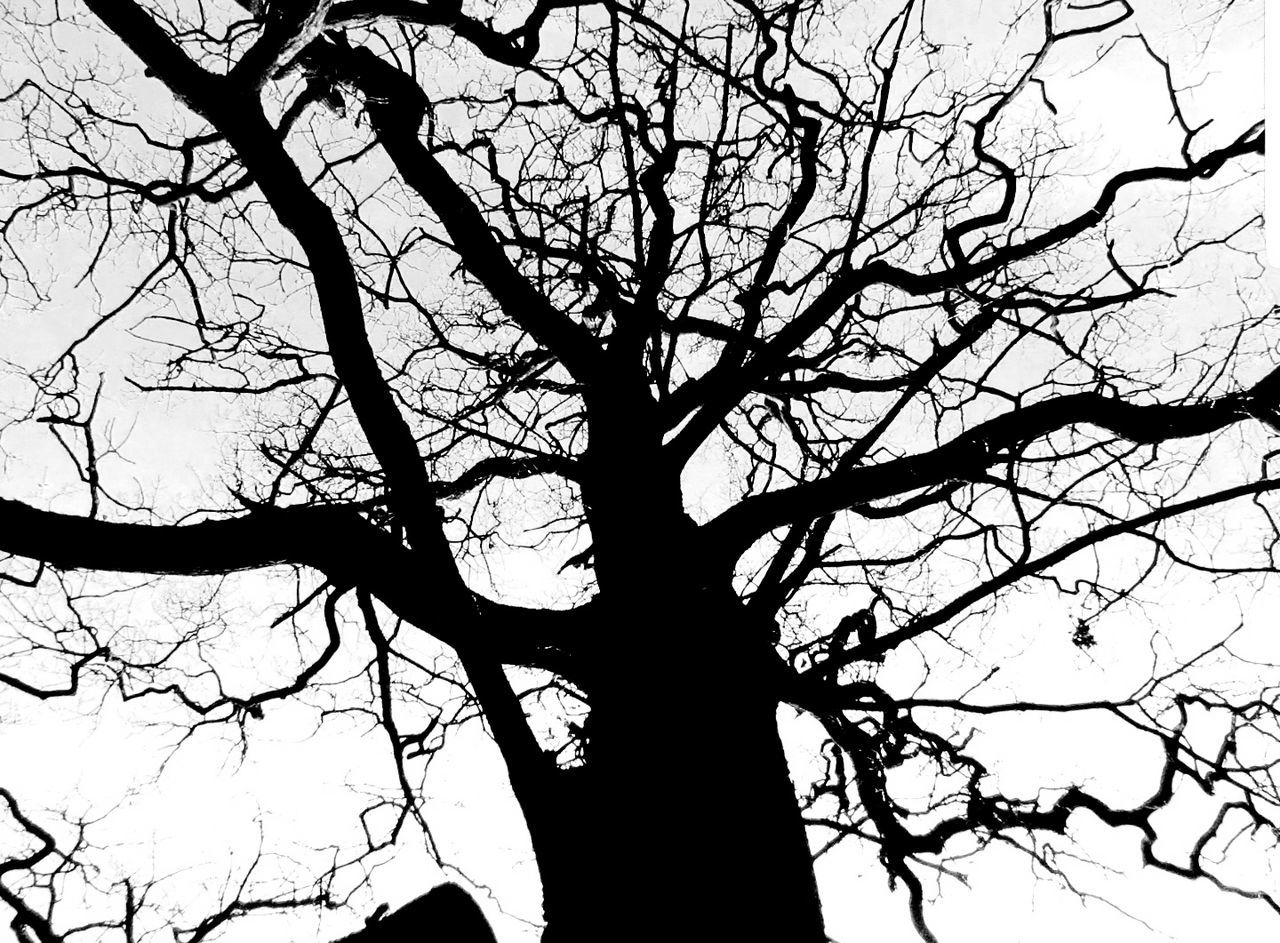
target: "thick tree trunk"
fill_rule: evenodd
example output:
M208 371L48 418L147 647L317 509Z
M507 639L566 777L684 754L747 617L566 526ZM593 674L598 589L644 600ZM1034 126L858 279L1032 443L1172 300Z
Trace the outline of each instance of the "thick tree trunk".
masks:
M662 459L662 427L644 377L627 379L621 367L605 411L592 416L591 443L584 465L583 498L589 510L601 622L583 655L589 708L585 767L562 776L541 806L551 814L529 821L544 890L545 943L768 941L822 943L826 940L807 842L777 729L778 695L770 624L750 619L731 588L730 561L707 559L692 521L684 514L679 468Z
M536 837L547 921L544 943L598 943L605 940L771 940L821 943L825 937L809 852L776 725L777 700L767 681L767 643L753 644L741 610L735 605L709 614L704 607L667 605L664 622L626 621L610 628L625 640L602 667L592 700L587 767L571 774L559 831ZM643 618L645 606L631 612Z

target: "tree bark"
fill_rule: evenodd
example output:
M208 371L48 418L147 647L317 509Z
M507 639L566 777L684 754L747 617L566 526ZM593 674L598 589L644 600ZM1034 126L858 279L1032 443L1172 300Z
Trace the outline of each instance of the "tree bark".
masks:
M596 943L601 940L780 940L819 943L826 940L810 854L777 727L777 697L772 685L767 640L744 645L750 624L737 602L716 607L672 603L668 598L659 606L636 606L628 620L600 628L618 643L602 662L592 691L586 767L560 773L561 828L534 837L544 889L545 943ZM665 609L662 633L643 619L656 616ZM662 652L651 639L658 635L669 641Z

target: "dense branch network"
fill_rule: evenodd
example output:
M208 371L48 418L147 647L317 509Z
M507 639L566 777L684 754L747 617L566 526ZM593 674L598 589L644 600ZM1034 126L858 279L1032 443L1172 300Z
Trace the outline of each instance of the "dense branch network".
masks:
M1204 852L1231 831L1275 834L1274 690L1239 698L1198 679L1206 654L1171 655L1122 696L1054 703L980 694L1000 664L980 642L1024 592L1067 601L1081 652L1096 644L1095 627L1176 569L1229 581L1272 573L1277 535L1266 438L1280 428L1280 379L1271 314L1242 276L1218 298L1188 289L1229 263L1252 271L1259 219L1250 189L1266 139L1254 118L1199 121L1178 69L1126 1L1019 7L980 75L922 2L869 13L806 2L697 4L537 0L522 13L447 0L305 0L168 7L134 0L85 0L63 22L142 73L138 102L103 77L36 61L6 88L0 234L14 251L2 268L10 294L37 309L70 287L35 264L21 242L50 219L75 226L94 307L51 360L23 367L33 404L13 422L56 435L88 514L69 514L7 485L0 507L0 550L13 557L5 588L62 597L71 627L0 652L0 686L34 699L79 697L89 685L178 704L198 725L252 722L271 703L308 697L353 647L362 653L362 711L385 731L394 769L392 842L409 820L429 834L408 768L438 750L443 730L482 717L503 756L535 842L564 823L563 790L592 755L582 715L630 647L611 622L659 590L734 594L744 651L768 642L770 695L817 719L826 735L806 814L833 842L868 841L909 893L915 927L930 940L920 868L969 846L1065 832L1076 812L1140 833L1145 863L1278 906L1275 894L1220 879ZM77 572L214 577L246 571L292 572L308 583L265 635L286 624L315 643L284 682L231 690L216 669L178 669L174 652L200 649L198 628L160 655L100 631L64 579ZM1150 799L1123 809L1072 785L1050 802L1000 794L959 728L1013 712L1099 713L1158 742L1164 758ZM118 369L124 405L200 396L235 405L245 434L215 508L197 511L135 497L100 396L103 363ZM1071 174L1084 146L1054 99L1124 56L1168 110L1162 157ZM1225 799L1185 865L1155 854L1155 818L1184 782ZM0 866L0 893L26 940L70 937L3 883L7 869L35 873L55 844L2 789L12 817L45 850ZM486 573L527 551L557 573L554 606L516 605ZM1221 514L1255 538L1249 552L1214 554L1186 535ZM269 904L245 890L186 934L190 942ZM458 663L440 672L414 659L403 626L448 646ZM396 715L435 684L452 693L415 732ZM905 768L937 785L922 809L894 797ZM954 649L973 685L959 695L929 669ZM1208 750L1186 731L1197 710L1230 729ZM134 337L143 363L112 364L106 337ZM286 906L331 903L326 892L270 898ZM1137 569L1113 555L1119 545L1149 554ZM870 38L852 59L844 36L854 29ZM866 606L820 628L852 596ZM30 19L32 49L55 34Z

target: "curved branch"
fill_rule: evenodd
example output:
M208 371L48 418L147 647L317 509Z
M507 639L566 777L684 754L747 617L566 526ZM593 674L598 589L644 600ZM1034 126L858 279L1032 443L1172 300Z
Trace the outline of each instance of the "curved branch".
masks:
M887 286L914 296L925 296L962 286L1071 240L1100 224L1110 212L1122 191L1129 186L1158 182L1187 182L1212 177L1233 159L1265 153L1265 135L1257 125L1231 143L1183 166L1157 166L1124 171L1107 180L1093 206L1036 236L991 252L985 257L931 272L914 272L878 258L861 267L842 269L805 309L787 322L741 366L724 362L678 389L666 404L668 428L679 426L686 416L693 415L667 448L678 458L691 455L736 404L743 393L786 367L789 358L852 299L875 284Z
M1198 403L1140 405L1098 393L1071 394L1050 399L1006 413L974 427L934 450L875 465L842 469L820 479L747 498L707 524L702 531L715 553L736 559L755 539L798 518L811 518L864 505L883 499L979 475L1011 449L1074 425L1093 425L1135 443L1145 444L1204 435L1253 416L1275 425L1274 411L1280 402L1280 369L1274 370L1250 389Z

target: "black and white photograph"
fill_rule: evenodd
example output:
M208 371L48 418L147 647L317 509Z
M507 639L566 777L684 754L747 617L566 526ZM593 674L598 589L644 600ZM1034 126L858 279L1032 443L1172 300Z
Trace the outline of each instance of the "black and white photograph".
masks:
M1280 222L1280 163L1268 170L1266 109L1280 119L1280 11L1261 0L0 0L0 943L1250 943L1280 938Z

